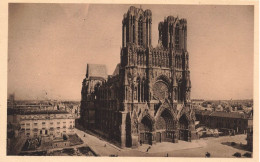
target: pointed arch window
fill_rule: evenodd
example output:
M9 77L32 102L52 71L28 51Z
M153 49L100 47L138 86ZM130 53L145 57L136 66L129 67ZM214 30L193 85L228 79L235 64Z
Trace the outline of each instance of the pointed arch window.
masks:
M133 32L132 30L133 43L135 43L135 38L136 40L135 35L135 30L136 32L135 26L135 22L134 24L135 20L135 15L132 19L132 28Z
M173 47L173 24L170 24L169 28L170 28L169 32L170 30L170 38L169 47Z
M175 48L178 49L179 47L179 24L177 24L175 30Z
M143 45L143 24L142 17L140 17L138 21L138 45Z
M139 78L137 78L137 84L138 82L137 87L137 99L139 103L141 100L141 79Z

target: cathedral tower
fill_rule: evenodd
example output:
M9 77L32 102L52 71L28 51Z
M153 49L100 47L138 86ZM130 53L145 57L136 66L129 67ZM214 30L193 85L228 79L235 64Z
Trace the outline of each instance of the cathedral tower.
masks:
M150 10L146 10L144 11L140 8L136 8L132 6L131 6L126 14L124 14L124 15L122 23L122 47L126 47L128 43L129 44L133 44L144 47L149 47L151 44L151 31L152 17L152 13Z

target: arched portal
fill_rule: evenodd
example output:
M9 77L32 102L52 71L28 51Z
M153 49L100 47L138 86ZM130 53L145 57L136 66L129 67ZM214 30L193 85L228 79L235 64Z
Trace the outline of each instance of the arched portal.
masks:
M179 120L179 129L180 127L179 134L179 139L181 140L188 141L188 121L186 116L184 115L182 115Z
M141 121L139 129L140 133L140 143L151 144L152 144L152 123L151 119L147 116L145 116Z
M157 121L156 128L157 126L156 138L157 142L173 142L174 138L174 134L175 124L173 118L173 117L170 112L166 109L161 113L161 114Z

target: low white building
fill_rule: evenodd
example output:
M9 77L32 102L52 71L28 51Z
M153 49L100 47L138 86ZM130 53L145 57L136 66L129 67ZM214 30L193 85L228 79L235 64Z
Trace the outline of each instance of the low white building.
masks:
M62 137L64 133L65 134L74 134L75 120L75 118L69 113L65 111L31 111L27 112L24 112L20 117L20 122L21 128L24 132L27 137L40 137L45 136L58 137Z

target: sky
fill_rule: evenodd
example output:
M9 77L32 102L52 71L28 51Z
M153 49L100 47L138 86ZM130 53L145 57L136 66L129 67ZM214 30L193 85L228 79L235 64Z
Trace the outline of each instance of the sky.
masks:
M103 4L9 4L8 47L8 94L15 93L16 99L47 99L80 100L82 83L85 76L87 63L106 64L108 73L112 74L116 66L120 61L120 49L122 45L122 23L123 15L131 5ZM158 23L166 17L170 15L181 18L186 18L188 26L187 41L187 47L190 57L190 65L192 89L191 90L191 98L196 99L253 99L254 26L254 10L253 6L193 5L134 5L134 6L152 10L152 44L155 48L158 42Z

